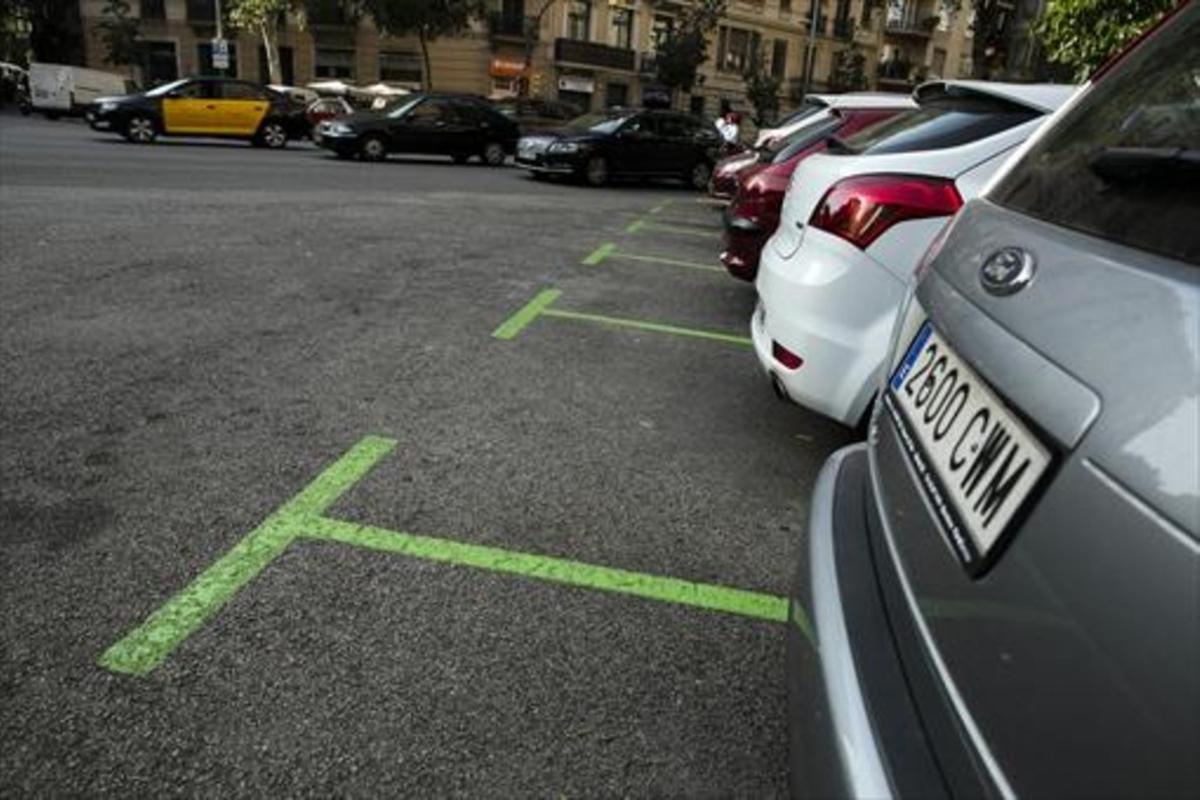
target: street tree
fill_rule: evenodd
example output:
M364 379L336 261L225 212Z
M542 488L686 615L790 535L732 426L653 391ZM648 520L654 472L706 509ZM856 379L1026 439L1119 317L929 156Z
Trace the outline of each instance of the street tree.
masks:
M97 26L107 51L105 58L107 63L117 66L141 65L142 48L139 38L139 19L131 15L131 4L126 0L107 0L102 12L103 17Z
M765 127L776 120L780 105L779 93L782 86L782 80L768 72L764 67L763 60L757 48L753 52L743 76L745 81L747 99L754 110L754 123L760 128Z
M868 82L865 70L866 61L865 57L857 48L850 46L837 51L833 56L831 73L828 82L830 91L841 92L861 91L867 88Z
M1073 71L1075 79L1080 81L1152 24L1175 5L1175 0L1050 0L1042 19L1036 24L1034 31L1044 48L1049 61L1062 65Z
M524 46L524 75L518 84L518 92L521 97L529 96L534 51L540 36L541 23L545 15L557 0L541 0L536 13L524 20L523 28Z
M9 11L3 22L13 19L24 20L29 26L29 47L32 60L37 61L81 65L85 62L79 0L12 0Z
M656 58L657 80L670 90L690 92L697 82L699 67L706 61L709 38L725 11L727 0L696 0L683 10L674 28L657 47Z
M415 35L420 43L424 67L423 76L423 85L426 90L432 89L432 72L428 45L436 39L464 32L475 18L482 17L486 10L485 0L358 0L358 5L374 22L381 34L394 36Z
M280 17L295 9L300 4L294 0L236 0L228 12L228 19L235 27L252 32L261 37L263 49L266 55L270 83L280 85L283 81L278 42L278 28Z

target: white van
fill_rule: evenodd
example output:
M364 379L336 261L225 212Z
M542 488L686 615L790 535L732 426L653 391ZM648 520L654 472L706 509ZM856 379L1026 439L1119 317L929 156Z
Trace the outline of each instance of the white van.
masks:
M30 64L29 75L30 103L33 110L45 113L47 117L54 118L63 114L81 113L86 106L101 97L127 94L134 89L132 81L121 75L102 71L67 65L34 62Z

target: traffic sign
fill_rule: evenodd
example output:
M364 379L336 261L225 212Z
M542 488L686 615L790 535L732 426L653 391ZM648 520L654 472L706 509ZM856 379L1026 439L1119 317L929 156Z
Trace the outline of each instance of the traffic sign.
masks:
M229 43L227 39L217 38L211 39L212 63L213 69L228 69L230 65L229 56Z

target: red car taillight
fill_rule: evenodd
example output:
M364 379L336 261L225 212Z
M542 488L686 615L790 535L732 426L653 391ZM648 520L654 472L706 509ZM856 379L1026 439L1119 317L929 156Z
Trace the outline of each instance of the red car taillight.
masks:
M953 215L962 205L962 200L952 181L938 178L898 175L869 175L849 178L834 184L820 201L809 222L812 226L843 238L863 250L895 224L909 220Z

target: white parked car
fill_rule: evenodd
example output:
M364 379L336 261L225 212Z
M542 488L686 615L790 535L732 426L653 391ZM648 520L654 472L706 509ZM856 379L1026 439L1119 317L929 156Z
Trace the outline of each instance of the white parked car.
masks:
M896 93L874 92L854 92L839 94L807 94L801 106L786 116L773 127L760 129L754 147L758 149L782 140L804 127L822 118L827 118L833 110L842 107L850 107L861 109L877 107L882 109L895 108L898 102L904 102Z
M913 95L919 107L863 131L802 162L792 176L777 230L764 249L756 283L759 301L750 326L757 356L780 395L852 427L861 424L875 394L896 312L921 257L965 200L975 196L1017 147L1075 92L1076 86L1024 85L969 81L936 81L919 86Z

